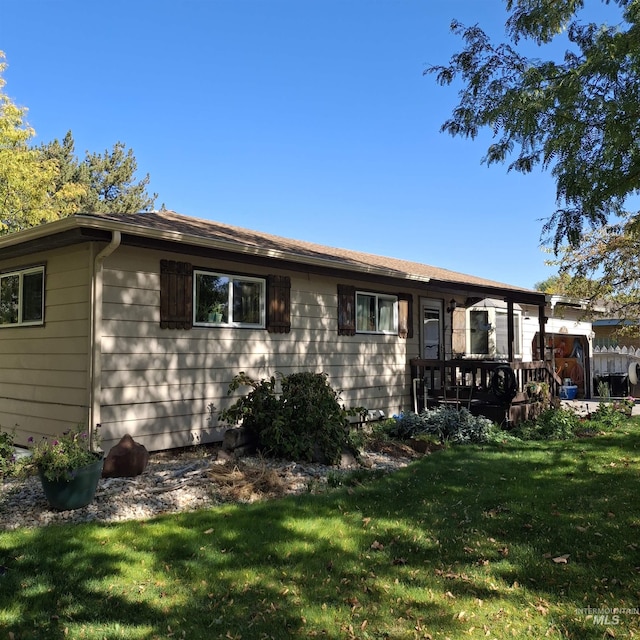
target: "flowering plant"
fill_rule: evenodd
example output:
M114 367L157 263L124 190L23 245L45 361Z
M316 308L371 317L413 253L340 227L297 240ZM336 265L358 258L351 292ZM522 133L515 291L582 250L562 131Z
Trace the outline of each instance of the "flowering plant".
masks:
M73 479L75 470L88 465L99 459L103 455L93 450L97 446L95 433L92 438L87 431L79 427L65 432L60 436L50 440L44 436L42 441L35 445L32 451L31 463L50 481ZM33 442L33 438L29 438L29 442Z

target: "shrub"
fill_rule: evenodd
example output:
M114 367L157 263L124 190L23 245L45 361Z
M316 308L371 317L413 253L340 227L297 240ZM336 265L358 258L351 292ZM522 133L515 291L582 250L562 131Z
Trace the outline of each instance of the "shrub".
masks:
M577 429L580 427L581 423L580 419L573 410L561 408L557 409L553 408L547 410L540 414L535 421L527 421L516 427L512 432L513 435L523 440L564 440L573 438Z
M334 464L339 462L342 451L346 448L354 450L349 438L347 417L363 410L359 409L347 410L340 403L340 395L330 387L325 373L300 372L281 377L281 392L277 393L275 377L257 382L242 372L235 377L229 388L230 394L241 386L251 386L252 390L220 414L220 420L233 424L241 423L255 439L259 449L268 455L294 460L318 460Z
M621 423L629 418L633 405L630 401L625 399L625 400L613 402L601 402L595 412L591 413L591 420L600 423L603 428L607 429L611 429L619 427Z
M14 433L4 432L0 430L0 478L9 476L14 472L16 464L14 444Z
M449 407L441 407L431 410L424 410L419 414L408 412L397 417L395 427L391 427L390 434L394 437L404 439L413 438L423 435L436 436L441 443L449 442L456 443L479 443L488 441L489 434L492 430L494 424L488 419L481 416L474 416L465 408L457 409Z

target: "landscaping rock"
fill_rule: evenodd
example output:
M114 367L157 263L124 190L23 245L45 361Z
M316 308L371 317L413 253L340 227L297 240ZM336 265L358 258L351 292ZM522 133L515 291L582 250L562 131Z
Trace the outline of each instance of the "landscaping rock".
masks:
M130 435L126 434L109 452L104 462L102 477L106 478L123 477L134 477L142 474L148 464L149 458L149 454L146 448L142 444L136 443Z
M227 429L223 438L222 449L226 451L233 451L237 453L237 455L243 455L250 451L255 450L255 444L250 434L242 427ZM237 452L241 449L242 453Z
M366 451L358 464L341 468L310 463L268 459L259 456L240 458L233 454L225 453L217 447L209 446L150 453L148 466L140 476L104 478L100 480L94 501L85 507L70 511L55 511L50 508L43 493L40 479L36 476L10 478L0 483L0 530L13 530L23 527L39 527L57 523L114 522L152 518L161 514L176 513L211 507L229 501L246 502L285 495L307 493L314 487L321 492L327 485L328 474L347 473L362 466L391 472L408 464L418 455L411 450L396 449L385 453ZM225 466L236 475L236 466L241 477L236 488L229 488L227 482L222 484L215 478L215 469L220 466ZM246 488L251 483L251 495L240 495ZM261 486L269 479L269 488Z

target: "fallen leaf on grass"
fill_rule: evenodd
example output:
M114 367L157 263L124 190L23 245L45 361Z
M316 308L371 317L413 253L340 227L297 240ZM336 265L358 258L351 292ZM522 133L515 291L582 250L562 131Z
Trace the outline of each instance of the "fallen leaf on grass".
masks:
M384 549L384 545L380 543L380 542L376 540L371 545L371 549L376 550L380 550L380 551Z
M568 559L570 556L570 554L562 554L564 555L557 556L552 558L552 561L557 564L566 564L568 563Z

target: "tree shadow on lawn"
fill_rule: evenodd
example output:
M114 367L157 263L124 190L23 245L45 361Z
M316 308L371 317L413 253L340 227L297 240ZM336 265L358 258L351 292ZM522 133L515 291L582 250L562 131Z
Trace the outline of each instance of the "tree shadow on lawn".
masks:
M376 482L323 495L307 495L250 505L235 505L139 523L57 528L55 537L40 530L24 533L8 551L0 605L21 620L15 629L17 639L82 637L82 629L94 628L93 637L165 638L169 636L195 638L292 638L339 631L342 637L411 637L416 630L461 638L469 627L486 625L497 638L505 617L541 636L551 628L572 638L601 637L603 629L575 610L585 607L637 607L639 599L637 532L640 500L634 488L638 477L637 449L614 438L610 440L499 447L453 447L423 459ZM620 630L637 629L637 617L623 618ZM600 452L603 448L622 453L619 464ZM122 637L117 625L130 631ZM458 614L471 611L473 619Z

